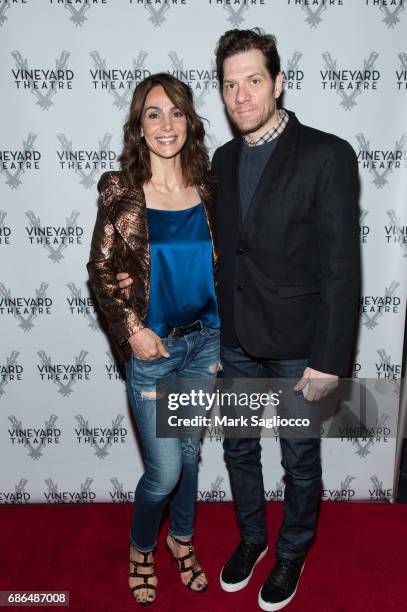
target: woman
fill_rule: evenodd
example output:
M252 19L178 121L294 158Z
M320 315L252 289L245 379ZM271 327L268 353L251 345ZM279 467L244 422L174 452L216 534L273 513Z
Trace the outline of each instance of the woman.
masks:
M213 188L204 141L204 127L193 106L193 97L189 87L174 77L160 72L147 78L135 88L128 119L124 127L124 147L120 159L122 171L105 173L97 184L101 197L88 266L90 281L113 334L125 357L127 389L144 453L145 471L136 488L133 520L130 535L130 564L129 585L139 603L147 604L154 602L157 583L153 555L159 526L165 506L169 501L170 527L166 542L179 567L182 582L192 590L201 592L207 589L207 580L197 561L191 539L195 512L199 438L155 438L156 379L200 378L214 384L219 361L219 325L214 284L215 253L213 249L212 195ZM122 270L127 270L135 281L124 291L117 286L115 274Z

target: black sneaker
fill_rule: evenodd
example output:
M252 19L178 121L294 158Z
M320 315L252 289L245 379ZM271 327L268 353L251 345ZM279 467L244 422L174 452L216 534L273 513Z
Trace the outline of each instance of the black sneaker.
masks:
M276 563L259 593L258 599L258 603L261 609L269 612L279 610L288 605L295 595L304 565L304 559L286 559L278 558Z
M223 590L229 592L235 592L245 588L252 576L255 565L266 555L268 548L266 544L257 544L241 540L237 548L229 560L222 569L220 576L220 585Z

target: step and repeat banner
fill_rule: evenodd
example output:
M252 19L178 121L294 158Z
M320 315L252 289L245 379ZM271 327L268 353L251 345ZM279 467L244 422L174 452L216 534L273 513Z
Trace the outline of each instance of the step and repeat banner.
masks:
M403 0L0 0L0 25L2 105L0 117L0 327L0 503L119 502L131 500L142 469L142 461L127 402L124 383L100 323L87 282L86 265L97 206L96 184L102 171L118 169L117 159L122 147L122 128L135 84L151 73L165 70L188 82L194 92L196 105L207 126L207 146L211 153L231 136L220 97L213 53L218 37L227 29L259 26L277 36L285 80L284 106L296 112L301 122L348 139L357 154L362 185L360 235L363 258L363 288L360 306L360 334L353 371L355 377L377 379L377 390L391 387L394 411L398 409L407 279L407 11ZM388 426L390 415L383 414L364 437L344 427L343 437L323 440L324 499L392 499L396 441ZM217 430L203 442L198 498L205 501L230 500L231 494L222 451L222 430ZM263 462L267 500L283 500L284 484L277 437L263 440Z

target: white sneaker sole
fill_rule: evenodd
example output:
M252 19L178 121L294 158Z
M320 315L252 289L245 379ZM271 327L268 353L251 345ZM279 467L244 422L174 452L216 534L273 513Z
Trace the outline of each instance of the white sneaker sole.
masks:
M261 609L267 612L273 612L281 609L288 605L291 602L295 595L299 584L300 578L304 568L305 562L301 569L300 576L297 582L294 592L286 599L277 603L272 603L264 601L261 596L261 588L258 596L258 604Z
M250 580L253 574L254 569L258 563L262 560L267 553L268 549L268 546L266 546L265 550L260 554L253 566L252 570L247 578L246 578L240 582L236 583L227 583L222 580L222 574L224 567L222 568L219 579L220 579L220 585L223 590L227 592L236 592L246 587Z

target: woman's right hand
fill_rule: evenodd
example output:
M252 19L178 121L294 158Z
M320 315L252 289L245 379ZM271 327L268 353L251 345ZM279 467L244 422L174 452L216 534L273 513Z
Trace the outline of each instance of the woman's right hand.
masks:
M164 346L159 336L151 330L147 328L143 328L143 329L129 337L128 341L131 347L134 356L139 359L151 361L161 356L168 358L170 355Z
M119 281L119 286L122 290L133 284L133 280L131 276L126 272L120 272L116 274L116 280Z

